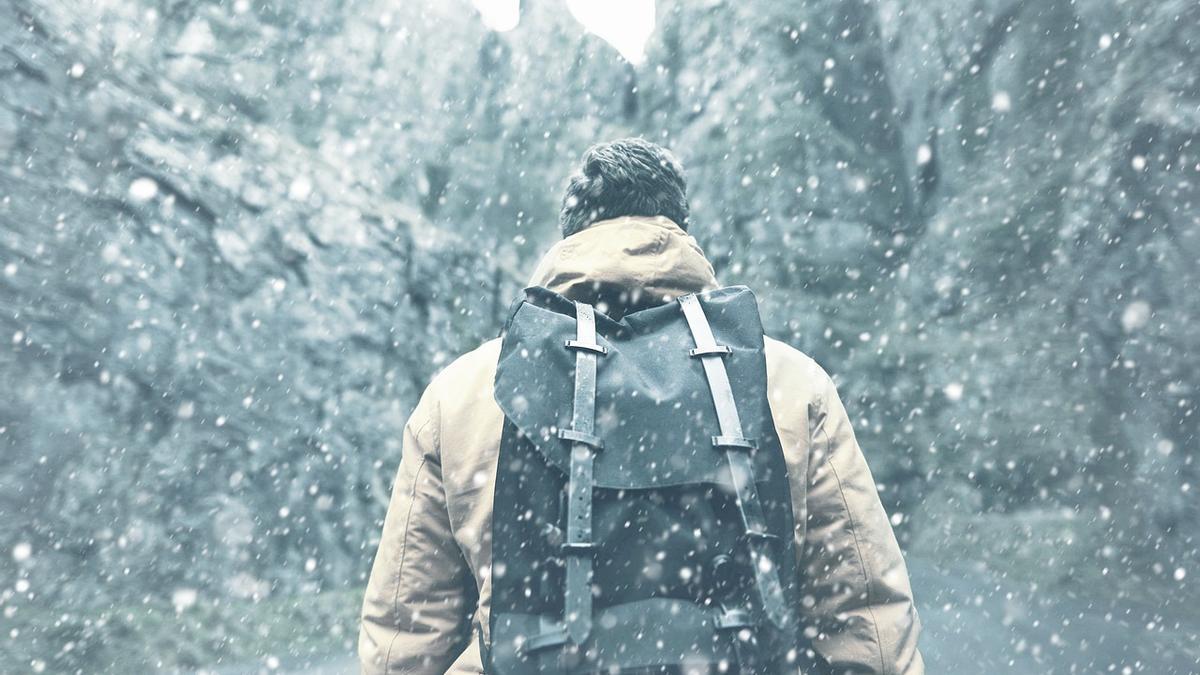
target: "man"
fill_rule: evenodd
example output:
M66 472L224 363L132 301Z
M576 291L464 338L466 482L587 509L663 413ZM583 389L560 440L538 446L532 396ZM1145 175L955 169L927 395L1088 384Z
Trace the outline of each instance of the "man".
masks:
M482 673L481 640L487 646L491 592L491 517L503 416L492 393L502 341L495 339L456 360L432 380L407 424L399 470L364 602L359 649L364 673ZM827 672L920 675L925 670L917 645L920 628L903 559L847 415L829 375L809 357L780 341L764 340L769 408L787 468L801 601L796 608L811 648ZM681 165L666 149L637 138L596 145L585 153L581 170L569 180L559 219L563 236L539 264L530 282L576 301L586 302L613 318L719 286L710 264L687 231L689 210Z

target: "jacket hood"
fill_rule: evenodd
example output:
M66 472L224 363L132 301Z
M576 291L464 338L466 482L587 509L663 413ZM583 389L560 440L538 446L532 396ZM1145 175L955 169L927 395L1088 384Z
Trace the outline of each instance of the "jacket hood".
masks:
M555 244L540 261L530 280L530 286L541 286L571 299L596 305L599 310L617 320L626 313L672 301L676 297L719 287L713 268L694 238L668 218L634 216L599 221Z

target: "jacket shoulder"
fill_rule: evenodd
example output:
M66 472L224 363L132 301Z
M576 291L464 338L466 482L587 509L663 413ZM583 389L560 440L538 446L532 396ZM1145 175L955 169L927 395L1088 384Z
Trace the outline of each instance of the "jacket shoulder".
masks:
M766 361L768 386L772 400L788 400L794 405L820 405L823 394L832 382L830 375L812 358L804 352L780 340L764 335L764 353Z
M485 342L473 350L461 355L440 371L431 382L430 388L458 397L472 389L471 385L486 384L489 392L494 379L502 341L500 337ZM785 381L790 384L807 381L814 390L821 390L831 378L825 370L806 353L780 340L764 335L764 349L769 381Z
M466 420L494 417L498 411L493 394L493 386L501 344L500 338L495 338L458 357L434 376L427 388L423 397L433 403L437 411L435 420L441 436L448 424L452 427Z
M457 357L434 376L428 385L426 395L438 400L443 406L470 394L483 387L490 396L501 345L501 338L495 338L485 342L478 347Z
M764 336L764 352L767 360L769 372L773 370L796 372L808 377L813 377L823 380L830 377L826 371L809 355L787 343L769 336Z
M481 370L495 370L501 346L501 338L494 338L483 343L474 349L457 357L434 376L432 383L439 384L446 382L452 383L477 374Z

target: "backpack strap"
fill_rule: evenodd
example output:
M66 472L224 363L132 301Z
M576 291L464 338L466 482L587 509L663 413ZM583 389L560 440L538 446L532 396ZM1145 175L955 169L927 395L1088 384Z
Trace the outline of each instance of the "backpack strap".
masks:
M597 344L594 308L586 303L576 302L577 338L566 342L566 348L575 350L576 360L572 429L559 431L559 437L571 443L570 471L568 483L566 542L562 545L566 560L566 572L564 602L564 619L568 634L575 645L582 645L589 635L592 627L592 603L591 580L593 568L592 513L594 453L602 449L602 442L594 433L597 369L597 356L607 354L607 349Z
M753 632L755 624L751 615L745 610L720 606L714 617L714 625L718 631L733 632L731 639L739 667L738 673L751 673L768 672L766 668L761 668L757 651L757 637ZM749 635L743 635L744 630Z
M596 399L596 357L606 356L608 348L596 342L596 320L594 307L586 303L575 303L575 340L566 340L565 347L575 351L575 399L571 412L571 429L558 429L558 437L571 444L571 459L566 487L566 539L562 546L563 555L566 559L566 579L563 591L563 621L542 621L541 632L529 638L520 650L527 654L571 643L582 646L592 631L592 567L595 545L592 541L592 498L595 456L605 445L595 433Z
M565 341L565 347L576 352L574 397L571 428L558 430L558 438L570 443L570 459L567 489L567 520L565 542L561 544L566 566L563 622L545 626L543 632L528 639L522 650L527 653L562 645L569 641L581 646L590 636L593 621L591 581L593 569L592 510L595 453L602 449L603 442L594 432L597 373L597 357L608 354L608 349L597 343L594 308L586 303L576 302L577 339Z
M563 591L563 621L542 621L542 631L526 640L521 651L527 654L571 643L582 646L592 631L592 564L595 545L592 541L592 496L595 454L604 448L604 443L595 433L596 400L596 357L606 356L608 348L597 343L595 308L587 303L575 303L575 340L566 340L565 347L575 351L575 400L571 410L571 429L558 429L558 437L571 444L571 459L566 487L566 539L562 546L563 555L566 559L566 579Z
M756 446L754 441L743 437L743 430L723 357L733 352L731 348L717 344L700 302L695 294L680 296L679 301L696 345L689 355L701 360L714 403L721 434L712 438L714 448L724 452L727 459L740 513L748 542L757 590L767 617L775 626L782 628L789 622L789 613L786 606L777 568L772 558L770 540L779 538L768 531L756 484L751 454Z

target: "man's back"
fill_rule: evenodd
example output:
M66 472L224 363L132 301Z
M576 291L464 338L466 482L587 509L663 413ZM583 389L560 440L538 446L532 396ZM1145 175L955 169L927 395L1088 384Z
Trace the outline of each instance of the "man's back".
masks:
M482 673L479 638L488 643L492 566L492 508L503 415L492 394L500 341L493 340L453 362L431 383L405 429L403 457L365 601L360 649L365 672ZM814 651L834 669L880 673L922 673L923 668L916 644L919 627L903 561L848 419L829 376L811 359L781 342L765 340L768 400L787 468L795 530L794 544L802 603L796 608ZM692 238L668 218L629 217L597 222L557 244L539 266L532 282L616 316L718 286L711 269Z

